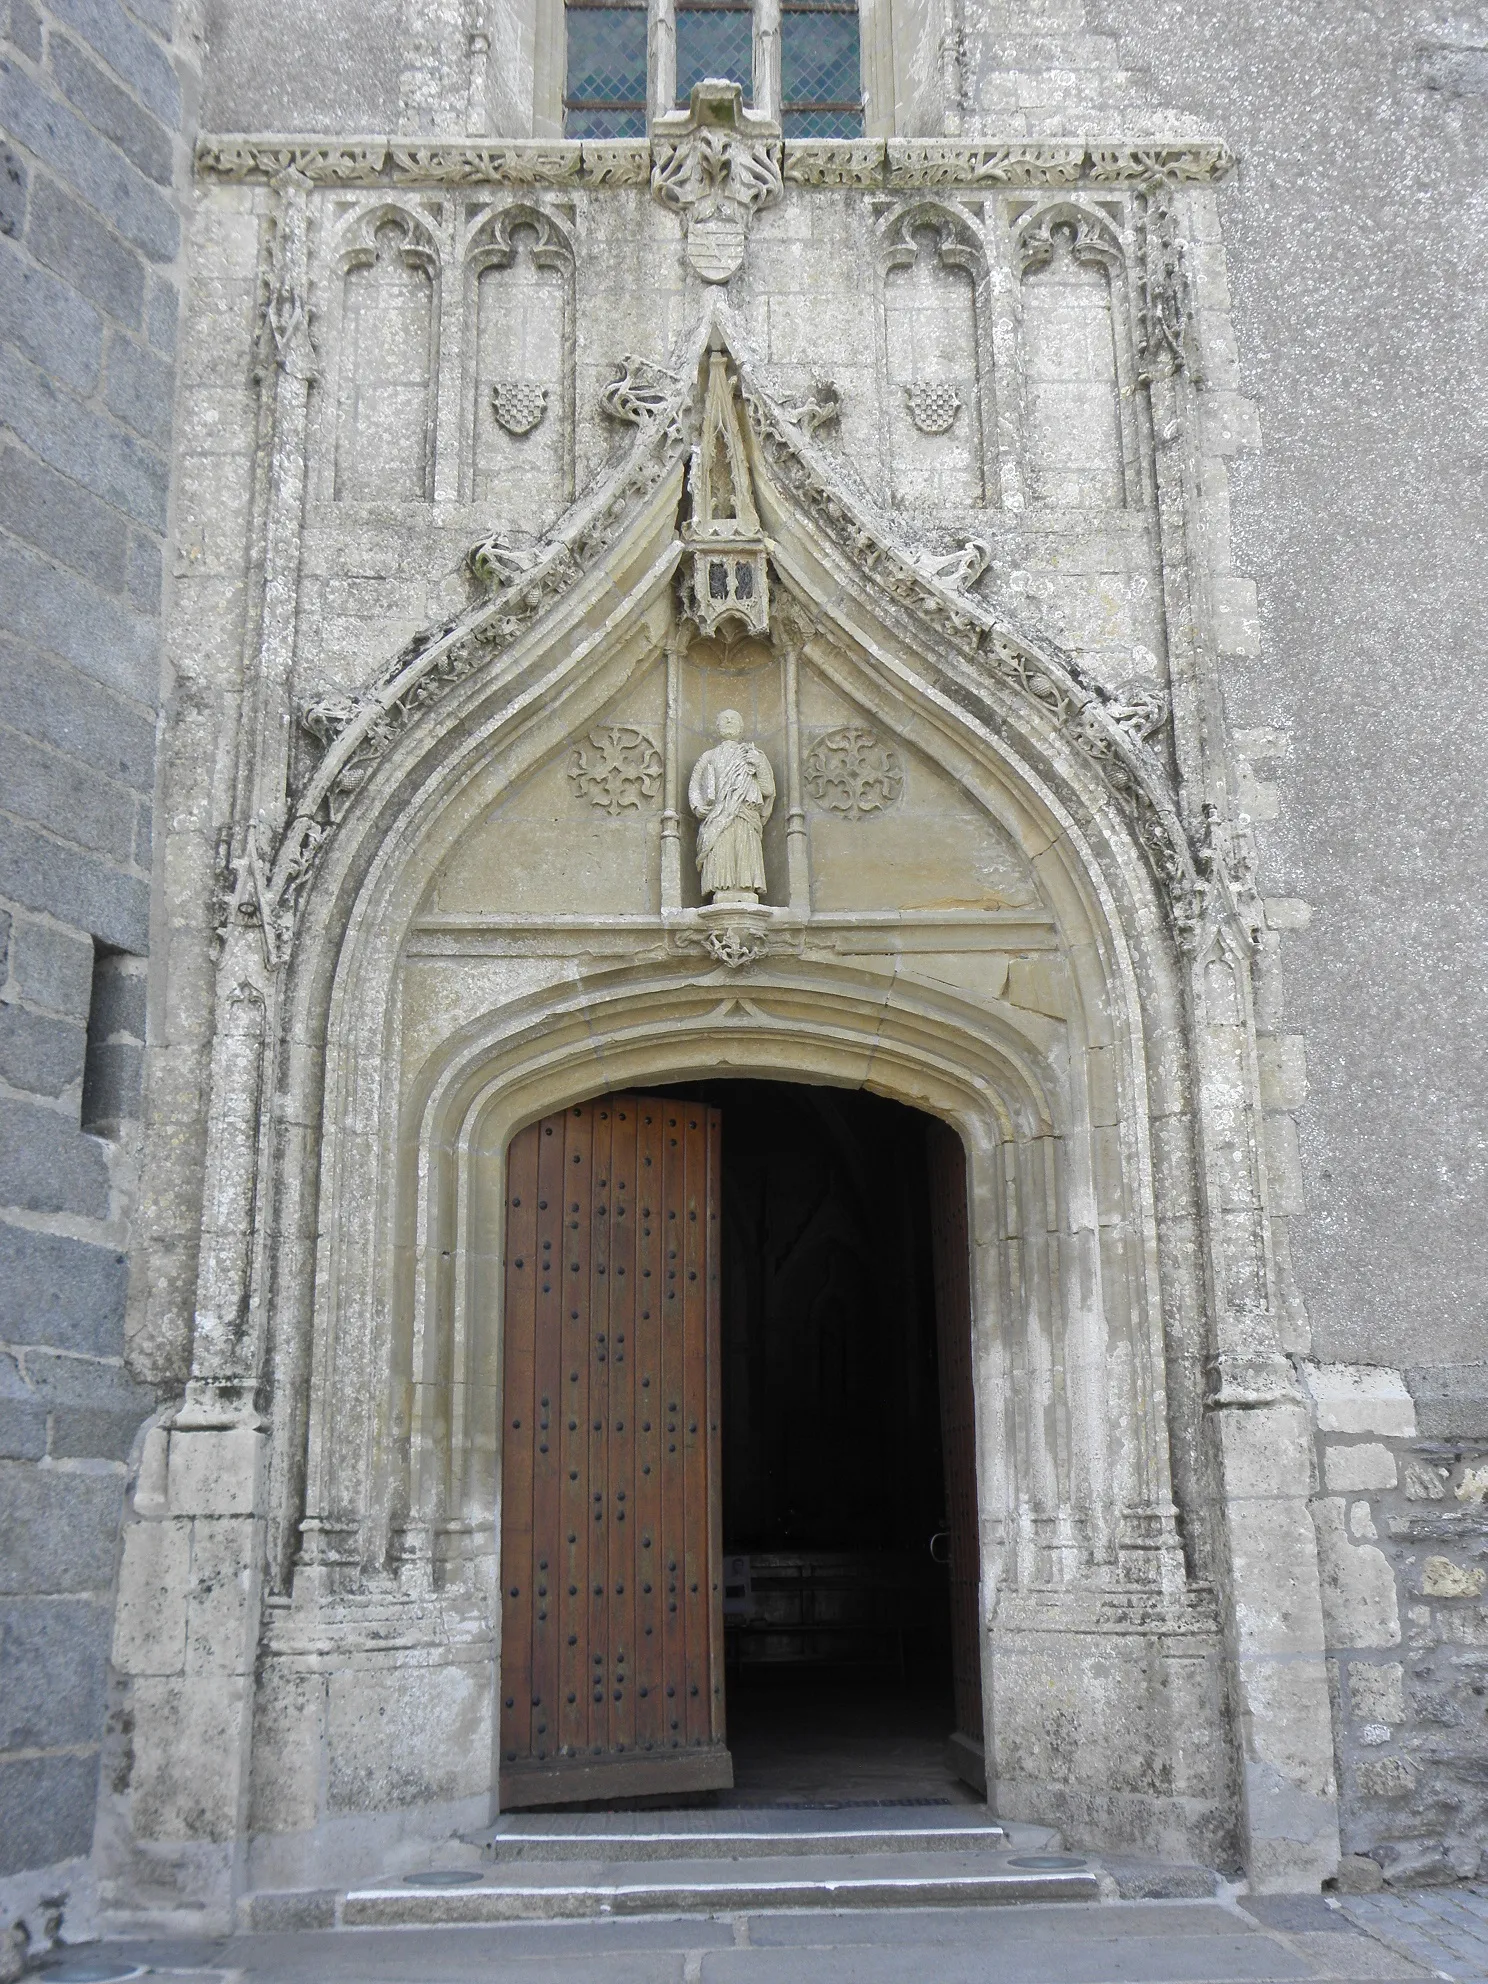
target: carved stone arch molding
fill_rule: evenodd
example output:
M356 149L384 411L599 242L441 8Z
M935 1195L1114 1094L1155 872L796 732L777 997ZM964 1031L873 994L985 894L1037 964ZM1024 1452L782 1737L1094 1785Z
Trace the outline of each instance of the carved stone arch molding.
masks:
M1182 1827L1220 1853L1227 1774L1217 1616L1203 1575L1185 1570L1172 1508L1167 1368L1198 1370L1199 1341L1163 1352L1164 1266L1171 1310L1201 1334L1201 1302L1181 1263L1192 1199L1157 1210L1148 1120L1177 1103L1162 1066L1148 1067L1144 999L1177 1000L1170 967L1136 955L1125 928L1158 925L1146 866L1091 842L1104 823L1077 819L1011 751L921 682L902 653L898 680L878 674L892 636L830 623L806 639L801 660L858 700L877 690L875 717L891 735L930 757L1029 851L1044 901L1035 919L1057 940L1060 1019L1008 999L976 1000L848 956L806 932L801 956L762 962L744 982L669 953L660 927L589 935L585 962L462 962L462 973L496 970L501 984L415 1068L404 1062L402 978L410 953L469 941L418 911L442 866L493 804L625 692L665 639L669 585L642 562L629 612L580 665L457 690L440 753L412 733L399 741L328 847L292 966L290 1030L324 1043L324 1091L307 1056L287 1112L320 1122L318 1250L310 1308L277 1348L275 1397L308 1399L305 1483L279 1477L273 1528L299 1560L264 1685L277 1704L291 1697L298 1652L354 1594L361 1616L403 1621L416 1593L426 1610L425 1640L497 1658L496 1445L470 1431L471 1399L482 1398L481 1427L494 1428L499 1328L489 1264L500 1257L500 1159L514 1127L596 1090L727 1067L751 1074L866 1084L953 1120L968 1139L978 1210L987 1689L1011 1761L1038 1730L1038 1661L1115 1662L1133 1715L1153 1646L1177 1634L1184 1728L1206 1730L1203 1764L1169 1753L1166 1768L1184 1784L1185 1819L1134 1784L1124 1787L1123 1829L1175 1845ZM307 1740L275 1707L254 1770L277 1782L283 1761L272 1745ZM1065 1795L1012 1764L1000 1792L1007 1809ZM1193 1382L1173 1411L1190 1455L1198 1436ZM1096 1122L1105 1088L1124 1099L1120 1124ZM318 1189L310 1172L287 1189L308 1212ZM1114 1604L1127 1618L1114 1639L1097 1615Z
M417 1594L427 1643L498 1657L493 1442L470 1433L470 1399L492 1397L498 1333L489 1270L501 1240L489 1227L506 1135L521 1122L599 1088L711 1068L870 1084L956 1121L970 1142L979 1209L987 1687L1009 1762L1000 1793L1006 1810L1060 1801L1052 1770L1018 1760L1038 1735L1039 1663L1115 1662L1131 1716L1153 1648L1176 1638L1183 1727L1206 1731L1202 1759L1164 1749L1187 1814L1131 1783L1120 1794L1123 1831L1176 1845L1180 1832L1222 1852L1227 1774L1218 1619L1203 1569L1212 1557L1195 1476L1203 1304L1180 1245L1196 1206L1181 1190L1158 1209L1149 1123L1177 1107L1176 1071L1147 1053L1148 1032L1182 1003L1150 865L1091 760L1035 697L973 681L948 640L823 536L753 430L757 497L793 607L800 658L900 743L943 769L1025 853L1038 879L1051 985L1030 1004L967 997L858 961L806 927L799 956L762 961L744 982L670 951L660 919L622 933L589 932L585 962L463 961L502 983L428 1055L404 1045L409 952L469 941L419 911L447 860L498 799L625 697L670 638L676 484L661 482L627 533L597 624L582 579L499 665L470 673L393 738L325 846L289 967L285 1033L320 1046L295 1062L285 1113L321 1127L279 1189L319 1234L313 1281L285 1230L278 1280L303 1292L275 1342L274 1557L289 1604L263 1684L277 1705L291 1698L302 1646L346 1604L403 1626ZM309 1739L274 1708L254 1771L277 1782L280 1743ZM1185 1565L1172 1505L1175 1420L1196 1562ZM296 1475L291 1413L307 1407L302 1486ZM419 1723L424 1758L446 1753ZM1181 1322L1165 1350L1164 1311Z
M1017 434L1021 484L1032 497L1094 507L1139 507L1151 499L1150 421L1144 421L1136 347L1135 301L1129 247L1122 230L1121 211L1087 197L1071 196L1015 204L1009 232L1009 258L1013 282L1012 339L1021 391L1006 413ZM1087 459L1044 461L1047 436L1085 434ZM1046 302L1041 289L1056 284L1061 266L1076 274L1077 284L1064 283Z
M560 490L564 508L575 495L575 259L573 239L562 219L534 200L516 197L494 207L474 201L462 210L459 254L464 273L465 299L459 349L446 360L460 377L462 452L460 491L496 523L539 532L553 522L551 490Z
M443 200L405 196L396 198L350 200L330 222L322 259L331 279L325 394L320 419L318 486L322 497L364 502L429 501L434 493L442 311L444 301Z
M338 1881L369 1839L441 1838L490 1814L501 1627L495 1560L501 1162L512 1129L586 1093L708 1069L867 1085L932 1111L962 1131L973 1172L984 1671L994 1795L1002 1812L1181 1858L1226 1863L1237 1841L1262 1881L1316 1831L1314 1756L1330 1750L1326 1683L1257 1602L1256 1548L1304 1611L1317 1587L1305 1510L1306 1416L1277 1343L1259 1142L1245 893L1216 817L1189 843L1147 710L1129 708L971 589L979 564L908 537L759 386L726 313L716 309L628 406L633 446L536 544L476 547L488 589L464 615L418 639L357 696L301 713L326 749L274 838L255 815L224 926L192 1383L167 1437L183 1523L200 1482L244 1529L235 1665L218 1695L187 1707L136 1698L135 1771L143 1784L184 1730L212 1728L241 1778L239 1832L211 1846L165 1834L140 1800L133 1838L219 1909L245 1877L264 1887ZM668 777L677 769L673 684L691 660L677 617L681 506L706 353L725 355L771 574L771 630L783 682L810 682L824 709L865 713L911 768L914 791L936 777L977 830L1002 835L1031 881L1023 908L973 911L953 933L886 900L875 913L763 905L775 949L720 964L694 946L699 910L488 916L439 894L456 854L535 779L601 722L636 722L665 684ZM572 799L589 832L633 830Z
M886 392L883 413L896 507L978 508L996 501L995 443L1000 385L995 376L993 287L985 242L969 213L941 200L921 198L893 211L880 227L881 320L885 360L878 370Z

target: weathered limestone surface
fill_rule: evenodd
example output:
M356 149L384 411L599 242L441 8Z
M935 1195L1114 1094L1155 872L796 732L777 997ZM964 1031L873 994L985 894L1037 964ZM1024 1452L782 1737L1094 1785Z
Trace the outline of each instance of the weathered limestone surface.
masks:
M243 1893L393 1868L491 1811L499 1637L502 1153L522 1122L610 1086L724 1072L870 1085L955 1124L971 1177L987 1775L1001 1810L1087 1839L1240 1867L1264 1890L1347 1877L1444 1878L1479 1865L1485 1552L1480 1106L1481 733L1452 699L1451 659L1481 626L1469 505L1441 493L1474 472L1462 271L1479 237L1455 225L1483 115L1455 26L1151 0L966 0L953 19L864 5L865 139L782 144L716 90L639 141L561 143L561 8L235 0L212 11L181 350L167 334L190 29L121 14L100 45L12 0L4 229L28 254L2 530L28 572L15 636L59 657L15 650L18 822L50 866L17 855L4 1108L27 1111L13 1229L48 1290L85 1275L50 1334L17 1302L15 1492L81 1498L44 1516L6 1658L27 1667L42 1627L79 1663L77 1727L17 1724L18 1810L52 1769L57 1839L22 1839L20 1868L82 1851L90 1825L114 1530L129 1457L97 1875L115 1920L230 1927ZM686 780L730 708L775 771L760 902L702 899ZM169 681L154 848L147 813L167 443L172 479ZM85 939L142 956L153 863L147 1114L138 1215L127 1119L144 978ZM104 200L84 141L47 153L35 92L61 93L132 166ZM137 1267L127 1324L98 1325L131 1243Z
M1266 928L1218 745L1208 660L1234 590L1220 554L1217 619L1194 604L1213 533L1206 394L1232 391L1222 284L1189 283L1183 238L1212 239L1213 143L1173 152L1175 179L1081 144L1023 153L989 198L948 197L985 153L822 150L763 149L717 104L746 219L721 225L671 151L650 193L644 147L494 154L484 189L446 152L350 153L211 142L202 150L200 283L181 459L201 488L201 567L181 583L182 667L226 720L224 747L181 763L189 787L236 786L216 896L196 883L198 968L177 979L182 1041L199 1040L194 1109L160 1095L166 1152L207 1151L189 1388L167 1439L163 1495L127 1531L142 1568L212 1546L231 1577L188 1581L183 1634L160 1673L133 1639L116 1649L135 1722L105 1831L111 1906L223 1917L246 1880L341 1877L360 1853L396 1854L490 1802L490 1704L500 1667L496 1503L500 1153L524 1116L607 1085L726 1068L870 1084L951 1117L969 1143L974 1209L990 1776L1006 1809L1215 1861L1241 1855L1260 1886L1317 1882L1336 1856L1332 1758L1305 1415L1283 1353L1298 1336L1272 1243L1256 1003ZM727 708L777 771L761 890L702 892L683 787ZM179 1293L163 1280L140 1328L139 1352L173 1362L189 1340ZM201 1716L229 1760L204 1797L181 1783L176 1734ZM213 518L235 507L249 554L241 590ZM511 352L543 372L485 373L488 312ZM205 881L209 841L184 814L175 858ZM495 429L535 450L495 477L481 469ZM179 1157L159 1175L186 1220L201 1188ZM1239 1743L1224 1701L1252 1700Z

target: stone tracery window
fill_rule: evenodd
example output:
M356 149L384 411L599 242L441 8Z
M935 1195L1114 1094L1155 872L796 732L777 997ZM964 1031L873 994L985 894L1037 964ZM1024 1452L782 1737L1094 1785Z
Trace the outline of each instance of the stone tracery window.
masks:
M563 131L570 138L626 138L646 135L648 99L656 112L670 103L685 108L695 83L723 78L740 84L744 103L780 120L787 138L861 137L865 113L859 0L671 0L565 0L566 81L563 93Z
M563 102L565 135L571 138L620 138L646 135L648 13L645 4L632 4L632 0L566 0L567 70Z
M746 105L754 102L754 10L747 0L679 0L676 10L676 104L685 108L694 84L713 78L739 82Z
M862 136L864 127L858 0L783 0L781 19L781 77L783 134L789 138L829 138Z

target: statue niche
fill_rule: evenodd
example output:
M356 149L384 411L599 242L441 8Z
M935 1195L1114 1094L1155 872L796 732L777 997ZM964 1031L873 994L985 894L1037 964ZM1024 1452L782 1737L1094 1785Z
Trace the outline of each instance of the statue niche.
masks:
M696 855L703 895L718 905L740 906L757 904L765 887L762 831L772 812L776 794L774 774L767 758L755 743L743 741L744 720L738 711L726 708L716 720L720 743L701 755L693 769L688 788L689 803L699 822Z

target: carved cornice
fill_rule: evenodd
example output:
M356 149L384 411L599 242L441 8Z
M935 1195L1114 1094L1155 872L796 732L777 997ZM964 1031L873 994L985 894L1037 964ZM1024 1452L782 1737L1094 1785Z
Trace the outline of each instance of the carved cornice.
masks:
M459 141L422 143L371 137L350 138L207 135L198 140L195 157L199 176L232 181L266 181L279 172L293 168L315 184L334 186L430 185L643 187L649 184L652 166L651 146L645 141L521 141L494 143Z
M203 135L196 145L196 172L206 179L264 182L291 168L314 184L340 187L412 185L632 188L648 186L654 169L672 157L675 139L602 141L419 142L373 137ZM1002 142L971 140L820 140L783 143L783 179L790 186L826 189L977 188L1211 183L1226 175L1234 161L1226 145L1206 138L1132 142L1021 138Z

